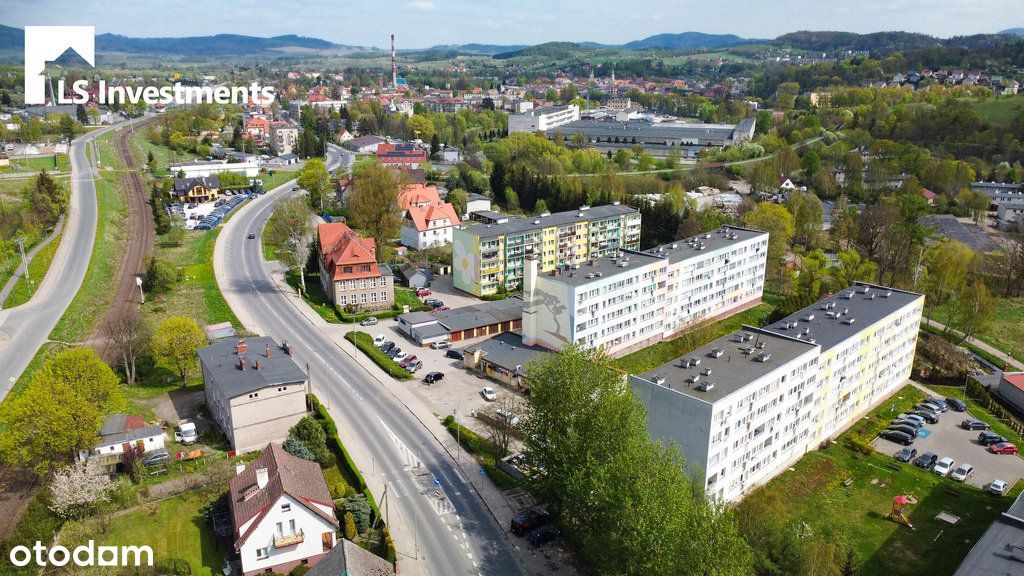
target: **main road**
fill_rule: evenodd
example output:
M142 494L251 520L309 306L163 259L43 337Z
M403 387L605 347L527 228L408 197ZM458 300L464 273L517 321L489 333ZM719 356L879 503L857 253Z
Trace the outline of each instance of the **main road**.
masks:
M112 130L121 129L140 119L96 130L79 137L72 142L69 153L72 168L70 204L62 239L44 279L31 299L21 306L0 310L0 402L4 399L38 350L43 345L79 290L87 272L96 236L98 212L98 205L94 180L99 175L87 157L86 150L96 138ZM96 151L93 147L92 156L96 161Z
M522 575L526 573L512 545L456 464L423 423L387 389L296 309L271 276L269 265L264 261L260 240L247 240L250 233L259 238L277 200L291 195L291 181L242 207L223 227L215 247L214 264L218 285L248 329L283 340L287 339L300 366L307 366L316 393L343 429L343 440L362 449L358 452L369 455L372 463L361 471L369 477L383 478L389 491L387 504L403 572L448 576L469 574ZM333 146L329 152L329 165L351 164L352 156ZM444 499L435 497L435 477L443 490ZM383 494L374 493L379 502Z

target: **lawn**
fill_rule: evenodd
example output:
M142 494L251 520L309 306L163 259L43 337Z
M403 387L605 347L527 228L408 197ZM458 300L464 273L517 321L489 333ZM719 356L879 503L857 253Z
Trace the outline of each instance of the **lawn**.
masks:
M181 277L171 290L165 293L147 295L147 303L143 308L154 320L158 321L169 316L186 316L194 319L202 325L229 321L238 329L241 325L220 292L213 270L213 249L221 227L208 231L187 231L181 246L174 245L166 235L157 236L155 257L168 261L181 271Z
M57 155L48 155L32 156L25 158L11 159L10 166L0 167L0 173L10 173L37 172L41 170L66 172L70 170L70 162L67 154L59 154Z
M1020 327L1024 326L1024 297L1016 298L998 298L995 315L990 325L984 330L975 334L975 338L999 349L1024 363L1024 330ZM947 304L936 308L932 314L934 320L945 324L949 313Z
M9 216L9 226L0 226L0 236L9 240L15 238L16 234L27 236L25 251L30 250L40 239L39 235L46 236L50 232L46 230L41 230L31 234L23 234L20 228L20 221L16 218L10 218L10 214L16 214L21 210L22 196L24 189L31 184L34 178L26 178L22 179L0 179L0 213ZM15 245L12 250L4 256L0 257L0 284L4 283L13 273L21 261L20 253ZM62 176L53 178L67 189L70 185L68 177Z
M972 107L980 114L993 124L1006 127L1010 126L1019 115L1024 112L1024 95L1015 95L1007 97L990 98L972 103Z
M755 509L774 499L781 502L787 524L804 533L852 547L863 566L861 574L879 574L937 576L952 574L979 537L1022 489L1019 482L1006 497L998 498L976 488L939 477L915 466L897 463L888 453L864 456L850 448L850 436L871 437L889 420L890 404L888 400L827 449L810 452L787 471L747 497L739 506ZM909 507L909 517L914 529L887 519L894 496L912 495L918 503ZM923 393L907 386L892 399L898 409L908 406ZM960 517L960 521L953 526L934 518L941 510Z
M760 326L771 314L774 309L772 304L765 302L750 309L710 324L703 324L687 330L684 334L672 340L659 342L648 347L612 361L611 365L632 374L639 374L665 363L723 336L740 329L743 325Z
M219 576L227 550L219 550L211 525L203 516L203 508L214 501L227 489L226 485L215 485L208 488L195 490L154 503L145 504L125 512L67 523L60 535L60 543L70 549L91 539L99 546L104 545L126 546L131 545L147 545L152 547L154 554L154 564L158 565L174 558L185 560L191 565L193 576Z
M10 308L27 302L43 280L49 268L55 253L61 241L61 236L59 235L46 246L38 252L29 264L28 270L31 283L23 277L19 279L3 304L3 308Z

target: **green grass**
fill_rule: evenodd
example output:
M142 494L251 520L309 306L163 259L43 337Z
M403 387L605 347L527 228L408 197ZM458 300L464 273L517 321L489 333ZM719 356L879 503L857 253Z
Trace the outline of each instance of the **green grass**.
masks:
M773 305L767 302L713 323L700 325L687 330L684 334L672 340L659 342L648 347L610 362L612 366L632 374L639 374L668 362L711 341L740 329L743 325L760 326L770 315L774 309Z
M9 166L0 167L0 173L16 173L37 172L41 170L66 172L70 170L70 162L67 154L57 154L55 167L54 155L49 155L33 156L25 158L11 159Z
M66 342L79 342L85 339L96 320L102 316L108 308L116 290L117 270L126 241L123 224L127 209L119 189L118 174L113 171L104 171L101 178L95 180L99 212L96 238L91 255L89 266L83 284L51 335L51 339ZM97 140L104 167L120 166L111 146L112 134L106 134Z
M1024 330L1020 327L1024 326L1024 297L1016 298L997 298L996 311L993 319L988 327L974 335L975 339L982 341L1000 350L1021 362L1024 362ZM948 301L942 306L936 307L932 313L933 319L946 325L950 313ZM1003 361L995 359L994 364L1002 367Z
M990 98L985 100L972 103L972 107L981 115L994 124L999 126L1008 127L1024 112L1024 95L1014 95L1006 97Z
M221 293L213 271L213 251L217 237L222 227L207 231L186 231L184 240L180 246L174 245L166 235L157 236L155 256L171 263L181 271L181 277L170 291L160 294L149 294L143 310L157 321L170 316L186 316L194 319L202 325L224 322L231 322L236 329L242 326Z
M10 308L27 302L43 280L48 271L54 255L63 236L59 235L46 246L38 252L29 264L28 269L31 280L31 289L29 283L23 276L19 279L3 304L3 308Z
M520 483L497 465L499 460L496 447L492 442L466 427L446 418L444 425L453 438L457 438L460 444L475 457L488 476L501 491L517 487Z
M393 360L380 350L373 345L373 337L363 332L350 331L344 336L348 341L356 343L357 347L387 373L393 377L400 380L407 380L412 378L412 374L400 366Z
M193 576L210 576L219 575L224 563L226 551L217 549L217 543L211 525L203 516L203 507L214 501L227 489L226 485L216 485L208 488L192 491L151 504L145 504L126 513L111 515L107 520L103 516L86 520L66 523L61 534L61 544L70 548L91 539L99 546L104 545L124 546L129 545L147 545L153 548L155 565L173 558L181 558L190 564Z
M1010 495L999 498L973 487L939 477L915 466L896 462L890 454L876 453L866 457L851 449L847 440L850 435L872 436L888 422L890 405L887 401L828 448L809 453L787 471L747 497L738 507L755 510L771 498L779 498L788 525L796 527L806 523L811 533L828 541L852 547L863 564L861 574L879 574L937 576L952 574L978 538L1021 490L1021 482L1016 484ZM911 494L919 503L909 506L909 517L915 528L911 529L887 518L894 496ZM903 407L922 393L907 386L892 400ZM934 519L942 510L961 518L955 526ZM848 480L853 482L848 488L842 485Z
M306 290L301 292L304 299L309 306L328 323L338 324L342 323L342 319L323 291L319 278L319 274L305 273L305 280ZM301 291L299 273L294 270L290 270L285 273L286 282L295 290Z

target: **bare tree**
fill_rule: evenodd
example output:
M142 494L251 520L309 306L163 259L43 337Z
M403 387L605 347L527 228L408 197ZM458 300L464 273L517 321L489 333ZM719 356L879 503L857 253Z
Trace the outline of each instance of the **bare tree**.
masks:
M301 197L297 197L281 201L275 209L267 225L268 240L277 246L278 259L290 268L298 270L302 291L306 291L303 269L308 261L312 246L312 239L313 231L312 220L313 214L307 201Z
M132 307L125 314L109 320L108 329L110 336L110 342L119 358L128 384L135 384L137 375L136 366L137 359L148 349L152 335L152 326L143 316L138 308Z
M991 265L989 269L1001 280L1004 297L1012 297L1024 295L1024 227L1020 227L1007 233L1001 238L997 240L1000 250L990 258Z
M486 420L490 439L498 453L498 458L502 458L508 455L510 445L522 414L522 406L518 397L510 393L504 393L499 396L494 405L494 411L491 418Z

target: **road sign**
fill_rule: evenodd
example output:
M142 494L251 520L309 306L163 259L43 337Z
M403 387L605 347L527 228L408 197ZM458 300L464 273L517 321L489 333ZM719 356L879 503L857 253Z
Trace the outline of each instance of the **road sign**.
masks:
M482 467L480 467L479 472L480 476L485 476L486 474L485 469Z
M441 484L441 482L439 478L435 477L434 480L435 485L440 486Z

